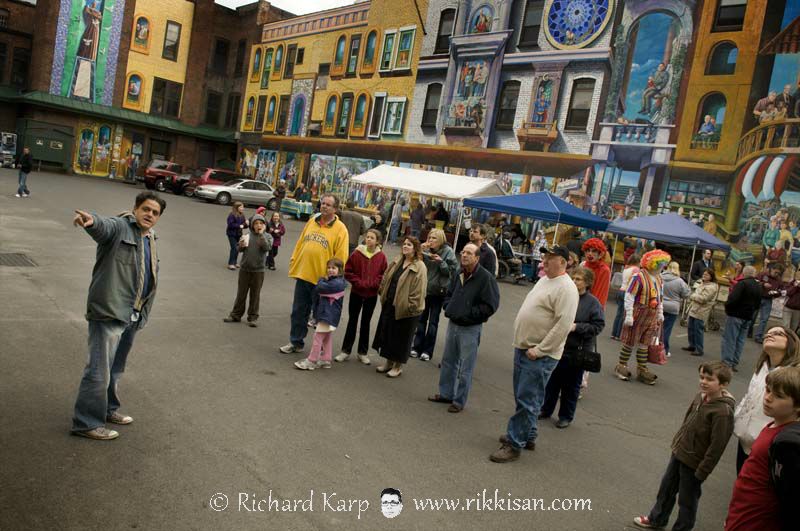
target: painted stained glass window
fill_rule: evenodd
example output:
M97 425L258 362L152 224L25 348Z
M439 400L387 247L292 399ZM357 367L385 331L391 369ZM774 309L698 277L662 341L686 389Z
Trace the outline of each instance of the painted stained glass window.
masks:
M551 0L546 9L546 25L547 35L552 44L559 47L580 47L588 44L596 38L602 32L609 20L613 9L613 0Z

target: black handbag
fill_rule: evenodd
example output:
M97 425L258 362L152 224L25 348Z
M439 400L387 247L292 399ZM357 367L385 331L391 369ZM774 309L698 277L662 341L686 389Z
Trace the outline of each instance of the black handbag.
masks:
M589 372L598 373L601 371L601 355L596 352L583 349L583 345L582 344L578 347L576 359L576 365L582 369Z

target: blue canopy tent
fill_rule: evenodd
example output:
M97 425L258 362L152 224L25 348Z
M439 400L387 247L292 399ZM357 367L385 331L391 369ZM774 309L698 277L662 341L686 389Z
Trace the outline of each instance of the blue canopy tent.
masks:
M532 193L502 196L466 198L463 203L466 207L498 212L557 223L554 239L557 235L558 227L560 223L596 230L603 231L608 227L609 221L584 211L568 203L557 196L547 191Z
M712 235L685 218L675 213L668 213L659 215L639 217L625 221L611 223L606 230L616 235L631 236L666 243L689 246L693 247L691 263L694 263L695 254L698 247L727 252L731 249L730 245Z

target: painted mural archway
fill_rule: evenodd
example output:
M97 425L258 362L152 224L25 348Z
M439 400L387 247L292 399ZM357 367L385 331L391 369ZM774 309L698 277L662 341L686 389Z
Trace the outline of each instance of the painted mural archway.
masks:
M298 96L295 100L292 113L290 132L290 136L295 136L300 135L303 126L305 110L305 98Z
M122 132L121 126L115 126L111 124L88 121L80 121L78 128L79 133L76 140L75 158L73 166L75 171L79 173L100 176L106 176L112 173L112 162L120 156L122 137L117 138L114 132Z

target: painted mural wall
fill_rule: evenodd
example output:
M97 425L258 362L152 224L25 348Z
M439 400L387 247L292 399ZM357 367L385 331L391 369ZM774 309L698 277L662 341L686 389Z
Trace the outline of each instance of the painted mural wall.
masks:
M97 104L112 105L122 22L125 6L125 0L61 0L51 78L50 93Z

